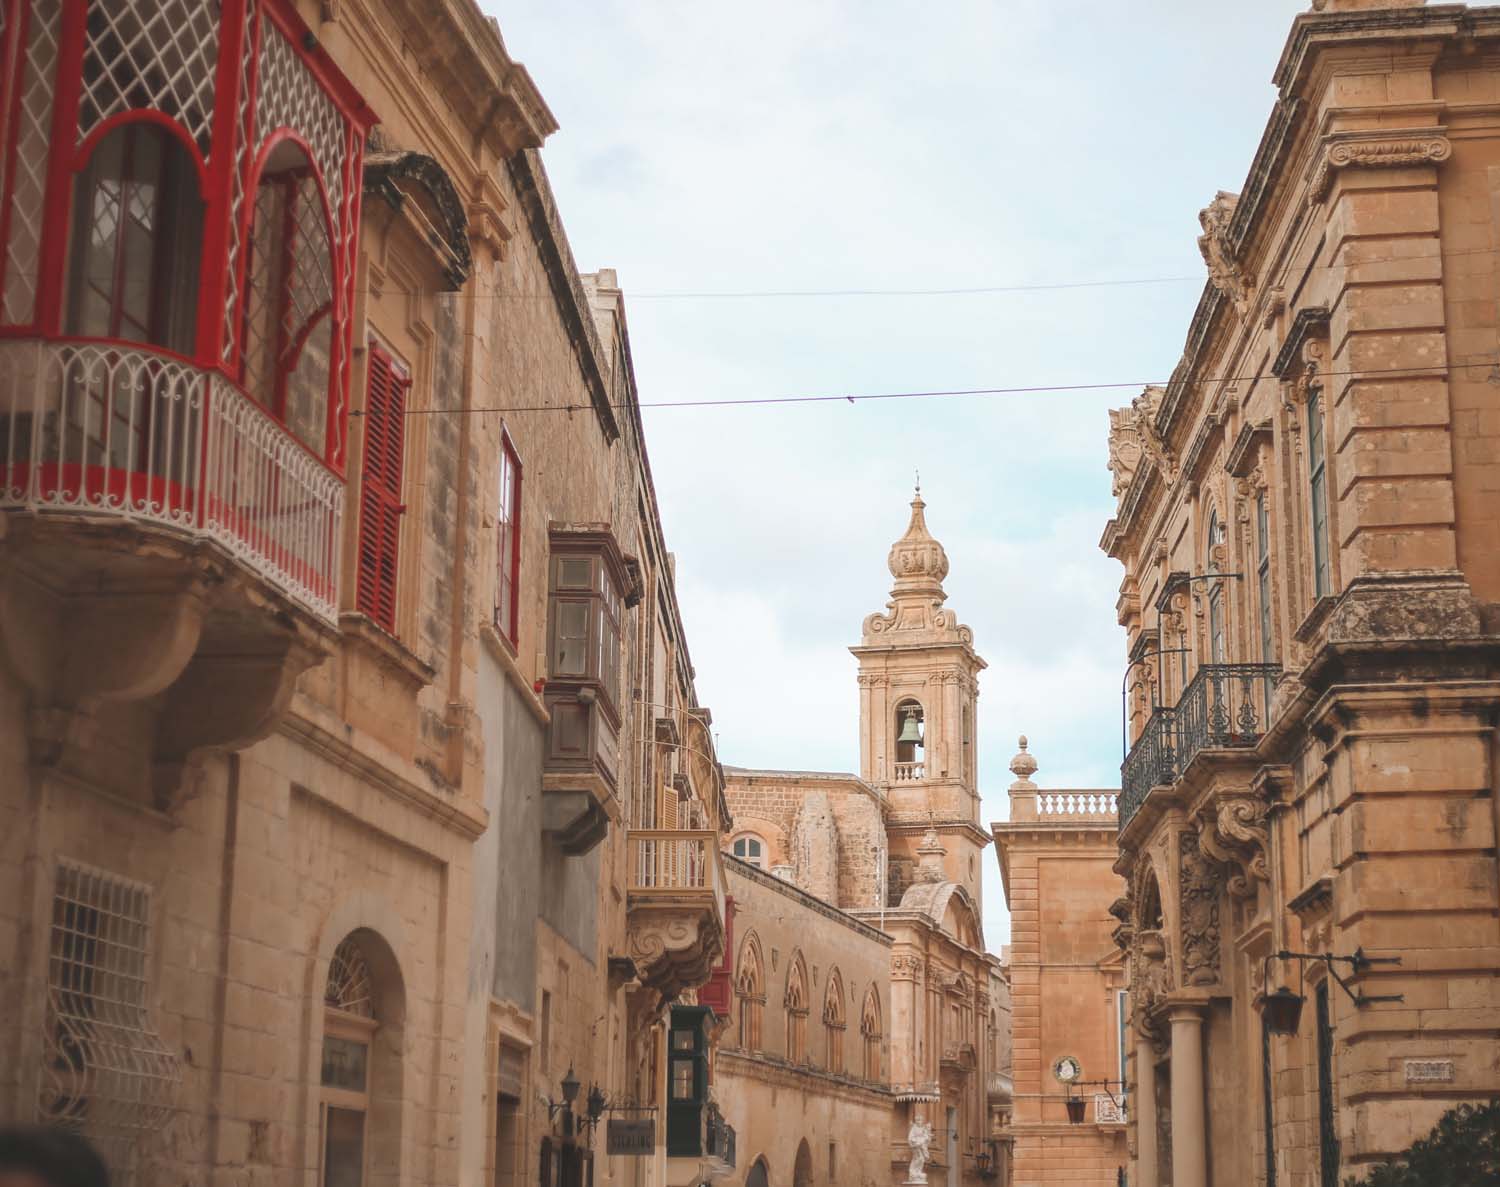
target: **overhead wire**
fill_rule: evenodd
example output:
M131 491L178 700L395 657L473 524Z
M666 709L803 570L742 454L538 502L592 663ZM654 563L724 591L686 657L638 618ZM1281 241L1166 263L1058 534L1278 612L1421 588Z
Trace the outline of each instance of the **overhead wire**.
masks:
M1169 380L1132 380L1084 383L1050 384L889 392L827 394L638 402L610 402L607 406L613 409L694 408L828 403L1002 395L1060 394L1166 386ZM582 412L595 407L594 402L562 404L405 409L403 416L454 415L468 413ZM1424 368L1401 367L1319 372L1326 377L1370 377L1401 374L1422 376ZM1500 386L1500 352L1495 359L1463 363L1446 363L1442 369L1453 370L1487 368L1493 372L1487 381ZM1202 381L1221 385L1245 382L1256 382L1266 377L1264 373L1253 375L1211 377ZM366 415L362 410L353 410L351 416Z

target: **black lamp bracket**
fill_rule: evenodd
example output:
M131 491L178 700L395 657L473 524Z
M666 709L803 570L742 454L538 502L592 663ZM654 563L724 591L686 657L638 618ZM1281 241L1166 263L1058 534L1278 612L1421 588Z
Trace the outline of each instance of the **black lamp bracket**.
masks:
M1116 1108L1123 1107L1124 1099L1126 1092L1126 1085L1124 1081L1101 1079L1100 1080L1076 1081L1069 1084L1069 1088L1079 1088L1092 1087L1102 1089ZM1120 1097L1116 1098L1114 1089L1119 1089Z
M1335 968L1337 964L1348 964L1351 977L1356 977L1374 965L1398 966L1402 963L1401 956L1370 957L1360 947L1351 955L1340 955L1328 953L1302 953L1283 949L1268 954L1265 960L1265 983L1269 986L1269 963L1271 959L1298 961L1304 981L1307 962L1324 963L1329 975L1341 988L1358 1009L1372 1004L1404 1001L1404 994L1371 995L1354 986Z

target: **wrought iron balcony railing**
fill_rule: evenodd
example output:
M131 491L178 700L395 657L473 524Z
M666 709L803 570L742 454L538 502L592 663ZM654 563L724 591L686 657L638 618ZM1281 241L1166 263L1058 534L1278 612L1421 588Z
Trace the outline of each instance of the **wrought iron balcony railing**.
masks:
M1254 747L1263 735L1268 724L1271 699L1282 668L1269 664L1202 664L1173 708L1157 707L1122 765L1122 788L1119 800L1119 825L1122 830L1140 808L1152 788L1174 782L1200 750Z
M331 624L337 618L340 535L345 498L344 482L296 441L290 432L222 376L169 353L112 342L15 340L0 343L0 507L144 521L218 543L250 568Z

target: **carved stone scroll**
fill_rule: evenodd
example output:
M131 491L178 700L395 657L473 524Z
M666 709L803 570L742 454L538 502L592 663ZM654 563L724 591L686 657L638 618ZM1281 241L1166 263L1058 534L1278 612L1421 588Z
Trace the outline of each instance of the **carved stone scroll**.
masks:
M1220 975L1220 877L1214 862L1204 853L1198 830L1184 830L1179 837L1179 889L1181 952L1180 957L1184 985L1189 986L1217 985Z

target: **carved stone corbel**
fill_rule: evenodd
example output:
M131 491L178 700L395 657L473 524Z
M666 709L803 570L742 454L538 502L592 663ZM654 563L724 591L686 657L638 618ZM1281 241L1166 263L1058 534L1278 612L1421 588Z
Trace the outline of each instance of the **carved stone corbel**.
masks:
M1269 830L1266 823L1268 805L1254 797L1247 795L1222 798L1205 809L1200 818L1199 843L1204 854L1231 870L1226 889L1236 898L1248 898L1256 894L1256 883L1269 883Z

